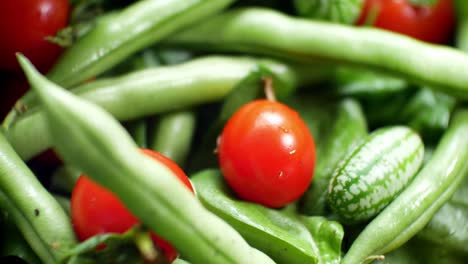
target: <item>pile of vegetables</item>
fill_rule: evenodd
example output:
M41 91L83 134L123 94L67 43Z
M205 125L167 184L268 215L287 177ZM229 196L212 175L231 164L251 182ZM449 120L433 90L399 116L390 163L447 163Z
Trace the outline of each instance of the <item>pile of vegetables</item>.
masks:
M0 260L10 263L305 263L449 263L465 263L468 255L468 73L468 1L458 0L296 0L292 1L214 0L73 0L17 0L0 4L0 33L7 37L0 45L0 116L3 120L0 133Z

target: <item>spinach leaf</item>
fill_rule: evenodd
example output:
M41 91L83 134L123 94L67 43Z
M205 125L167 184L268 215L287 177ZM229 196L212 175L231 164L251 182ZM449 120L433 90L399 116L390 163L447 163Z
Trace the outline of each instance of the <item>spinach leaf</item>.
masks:
M202 203L211 211L222 218L232 226L252 245L270 256L278 263L310 264L315 263L340 263L341 243L343 236L343 230L340 224L336 222L331 222L322 217L308 217L302 216L288 210L275 210L256 204L239 200L225 183L219 170L205 170L191 177L198 196Z
M363 3L363 0L330 0L326 1L320 0L295 0L294 5L297 12L300 16L306 17L312 19L331 21L333 22L345 24L353 24L357 19L360 15Z

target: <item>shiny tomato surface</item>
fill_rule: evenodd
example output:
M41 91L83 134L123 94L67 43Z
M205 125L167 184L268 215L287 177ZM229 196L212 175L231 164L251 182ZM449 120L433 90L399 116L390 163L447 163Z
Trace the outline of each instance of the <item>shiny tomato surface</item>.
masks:
M0 70L20 72L20 68L15 56L15 52L21 52L32 61L33 64L43 72L45 72L53 65L63 49L57 45L47 41L46 37L55 35L57 31L67 26L69 17L70 8L68 0L7 0L0 3L0 33L2 41L0 41Z
M298 113L287 106L277 102L266 100L258 100L249 103L240 108L230 119L224 128L220 138L218 148L220 168L227 182L240 198L270 207L281 207L299 198L307 189L312 179L315 165L315 145L312 135Z
M85 240L97 234L110 233L123 233L139 222L123 204L113 193L95 182L85 175L81 175L73 190L71 200L71 212L74 229L80 241ZM159 153L146 149L141 149L144 153L165 165L193 192L193 188L187 176L176 163ZM169 261L173 261L178 255L176 249L166 241L151 233L151 236L156 245L161 249L165 256Z
M356 24L364 24L369 17L371 21L375 11L375 19L373 25L376 27L400 33L428 42L440 44L446 44L450 39L455 27L455 15L452 0L439 0L434 6L428 6L414 5L408 0L366 0L364 6L361 16Z

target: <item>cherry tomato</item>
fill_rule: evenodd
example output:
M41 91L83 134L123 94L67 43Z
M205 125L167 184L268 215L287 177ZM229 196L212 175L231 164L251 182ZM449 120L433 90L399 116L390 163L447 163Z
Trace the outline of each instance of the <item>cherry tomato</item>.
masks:
M17 0L13 1L3 1L0 5L0 34L3 38L0 42L0 70L21 71L15 56L15 52L21 52L32 61L35 66L45 73L53 64L61 52L61 48L57 45L49 42L44 39L48 36L53 36L58 31L68 25L69 9L69 0Z
M93 181L85 175L81 175L78 180L73 190L71 198L71 213L73 225L78 238L82 241L97 234L108 233L123 233L139 222L113 193ZM168 158L159 153L146 149L141 149L144 153L165 165L193 192L192 186L187 176L177 164ZM178 256L177 251L166 241L151 233L152 240L163 252L165 257L171 262Z
M361 16L356 23L361 25L365 23L367 18L370 14L371 10L375 10L376 14L374 26L403 34L428 42L442 44L447 43L451 37L455 27L455 15L452 0L440 0L432 6L426 6L414 5L408 0L366 0Z
M221 170L227 182L240 198L274 208L283 206L299 198L307 189L312 179L315 165L315 145L312 135L298 113L283 104L267 100L256 100L241 107L229 120L225 126L220 137L218 148L218 157Z

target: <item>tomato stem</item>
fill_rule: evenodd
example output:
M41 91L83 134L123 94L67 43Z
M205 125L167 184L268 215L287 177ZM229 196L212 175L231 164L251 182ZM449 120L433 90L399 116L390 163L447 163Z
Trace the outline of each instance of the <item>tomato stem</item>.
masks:
M263 80L265 84L265 87L264 87L266 98L270 101L277 101L273 87L273 81L271 77L265 77Z

